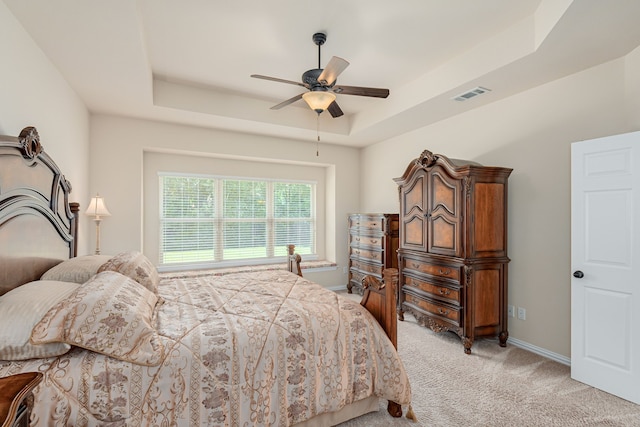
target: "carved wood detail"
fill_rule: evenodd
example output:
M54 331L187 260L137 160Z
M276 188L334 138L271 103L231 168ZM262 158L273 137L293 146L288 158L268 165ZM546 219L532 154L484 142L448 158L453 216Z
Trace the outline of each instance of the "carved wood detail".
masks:
M26 159L34 159L42 152L42 148L39 135L35 127L25 127L21 132L18 138L20 143L22 147L22 151L23 155Z
M438 333L450 331L455 333L461 337L463 332L462 328L453 325L439 320L420 311L415 309L411 306L403 305L404 311L410 313L416 319L417 323L430 329Z
M437 160L439 156L438 155L434 155L431 151L427 150L424 150L421 154L416 163L426 167L432 166Z

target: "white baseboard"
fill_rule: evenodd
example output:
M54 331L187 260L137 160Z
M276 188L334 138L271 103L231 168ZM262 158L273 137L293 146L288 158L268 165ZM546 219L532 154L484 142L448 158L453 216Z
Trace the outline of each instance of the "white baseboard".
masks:
M568 357L552 352L548 350L531 344L514 338L509 337L507 343L515 346L521 348L550 359L565 365L570 366L572 361Z
M570 358L550 351L546 349L539 347L529 343L515 338L509 337L507 343L526 350L557 362L565 365L570 366L571 362ZM335 292L346 292L346 286L335 286L333 287L326 288Z

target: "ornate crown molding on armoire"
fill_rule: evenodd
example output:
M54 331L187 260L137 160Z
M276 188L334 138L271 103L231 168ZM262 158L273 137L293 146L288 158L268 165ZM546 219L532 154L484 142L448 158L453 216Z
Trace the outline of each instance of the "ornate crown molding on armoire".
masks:
M398 265L400 274L400 285L398 289L398 314L400 320L404 320L404 311L413 314L419 323L437 332L452 331L461 337L465 353L469 354L475 338L483 336L498 336L500 345L504 347L508 338L507 319L507 268L509 261L507 254L507 182L512 169L499 167L486 167L474 162L450 159L426 150L410 163L402 177L393 179L398 184L400 201Z

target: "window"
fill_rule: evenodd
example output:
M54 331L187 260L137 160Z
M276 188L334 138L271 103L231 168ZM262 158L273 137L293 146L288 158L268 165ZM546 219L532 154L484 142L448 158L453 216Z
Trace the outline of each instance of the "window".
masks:
M315 232L316 228L315 201L316 183L204 176L160 174L160 261L161 265L195 264L237 265L241 264L277 262L282 261L287 254L287 244L295 244L298 254L315 255Z

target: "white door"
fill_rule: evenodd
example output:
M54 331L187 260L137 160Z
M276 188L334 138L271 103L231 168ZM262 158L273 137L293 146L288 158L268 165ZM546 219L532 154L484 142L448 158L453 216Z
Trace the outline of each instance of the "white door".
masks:
M640 131L627 134L574 143L571 148L572 261L571 296L571 376L575 379L640 405Z

